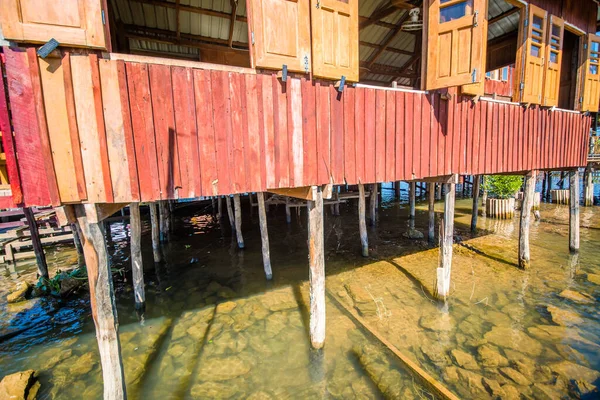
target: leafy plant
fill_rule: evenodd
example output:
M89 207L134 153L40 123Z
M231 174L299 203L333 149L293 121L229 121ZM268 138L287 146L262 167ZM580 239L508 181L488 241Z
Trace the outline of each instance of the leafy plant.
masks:
M515 195L523 184L523 180L522 176L508 175L493 175L489 176L486 176L484 182L484 189L488 191L490 196L493 197L503 199L509 198Z

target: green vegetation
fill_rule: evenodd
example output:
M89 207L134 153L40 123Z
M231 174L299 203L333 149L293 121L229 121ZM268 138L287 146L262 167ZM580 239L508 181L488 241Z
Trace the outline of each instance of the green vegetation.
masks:
M523 183L523 179L522 176L508 175L494 175L490 176L486 176L484 180L484 189L488 191L491 197L503 199L509 198L515 195L519 190Z

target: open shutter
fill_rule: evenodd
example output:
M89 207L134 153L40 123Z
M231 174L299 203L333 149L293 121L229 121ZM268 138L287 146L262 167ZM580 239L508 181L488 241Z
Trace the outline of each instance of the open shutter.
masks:
M281 70L283 65L287 65L288 71L309 72L310 66L310 29L309 0L254 0L249 3L252 8L251 13L252 35L255 67Z
M524 46L525 55L524 60L523 71L521 84L521 102L525 103L542 104L542 95L544 80L546 38L547 26L546 22L547 18L547 11L530 4L528 6L528 17L526 21L526 32Z
M586 56L585 63L585 67L583 73L583 91L581 111L598 112L599 108L600 96L600 36L589 33L587 41L584 47L584 52Z
M556 16L551 15L549 21L547 31L548 31L545 56L545 75L543 89L543 101L542 105L547 106L558 106L558 101L560 85L560 77L563 49L564 25L564 21Z
M484 60L482 49L484 45L484 34L487 29L484 21L486 17L485 11L487 0L427 0L429 4L428 15L428 44L426 89L435 89L481 82L484 78Z
M311 0L312 53L313 57L313 76L332 79L339 79L344 75L348 81L356 82L359 78L359 67L358 0Z
M37 43L45 43L53 38L62 45L88 47L106 49L106 43L103 22L102 0L63 0L59 1L41 0L0 0L0 21L4 37L9 40Z

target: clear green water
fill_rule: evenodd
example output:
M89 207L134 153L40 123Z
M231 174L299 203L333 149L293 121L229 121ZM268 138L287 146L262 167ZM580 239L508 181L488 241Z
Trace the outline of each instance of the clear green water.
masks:
M365 320L401 351L462 398L518 398L519 393L532 398L574 397L574 387L591 387L600 376L600 315L596 307L600 287L588 280L588 273L600 273L600 214L596 208L582 208L581 252L577 258L568 254L568 208L543 204L542 221L531 223L532 266L528 272L516 269L518 220L500 221L480 217L477 237L469 237L470 200L457 200L456 235L463 243L455 245L451 297L446 308L430 299L439 253L424 241L412 241L402 236L408 230L407 205L394 202L386 189L377 227L369 229L370 258L361 258L355 202L342 205L339 218L325 213L327 291L347 307L362 312ZM231 237L226 220L223 226L210 215L210 207L190 206L177 210L174 238L164 249L167 264L153 267L148 225L143 230L147 308L142 317L135 312L128 268L127 224L112 223L111 265L125 269L124 276L115 279L123 359L130 398L157 399L202 398L409 398L431 398L431 394L386 351L329 298L327 306L327 337L324 352L310 352L307 331L308 279L305 210L287 226L283 209L271 209L269 224L274 282L264 281L257 214L244 204L244 235L247 249L239 251ZM101 374L88 298L84 295L64 301L45 299L14 306L0 300L0 332L34 326L22 334L0 344L0 376L28 368L39 370L42 384L41 398L102 398ZM77 256L70 247L51 249L48 257L54 269L77 266ZM566 289L591 297L586 305L558 296ZM3 300L14 282L8 272L0 281L0 295ZM416 228L426 233L426 209L418 206ZM22 278L33 279L35 268L29 263L16 268ZM440 218L442 203L435 205ZM359 302L361 293L368 301Z

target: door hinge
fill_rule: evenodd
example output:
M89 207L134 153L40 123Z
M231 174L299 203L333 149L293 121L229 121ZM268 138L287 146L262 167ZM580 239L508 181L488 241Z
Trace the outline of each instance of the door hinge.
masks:
M316 4L316 8L319 9L320 7L320 0L317 0Z
M583 102L583 97L580 97L579 102L581 105Z
M477 69L474 69L472 73L472 83L476 83L477 77Z
M479 10L475 11L474 16L474 22L473 27L478 27L478 21L479 11L477 11Z
M255 43L255 37L254 32L251 32L251 42L253 46Z
M106 23L105 16L105 12L106 11L102 10L101 11L102 24L105 25Z
M524 24L525 27L529 26L528 25L529 20L527 19L525 19Z
M587 49L588 45L587 43L584 43L584 49L588 50Z
M525 86L524 82L521 82L520 85L520 90L523 91L525 87Z
M303 61L304 61L304 65L305 73L309 74L309 60L308 55L305 55Z

